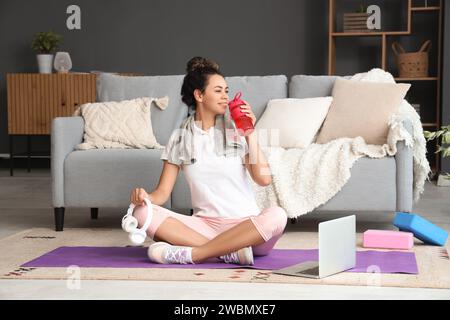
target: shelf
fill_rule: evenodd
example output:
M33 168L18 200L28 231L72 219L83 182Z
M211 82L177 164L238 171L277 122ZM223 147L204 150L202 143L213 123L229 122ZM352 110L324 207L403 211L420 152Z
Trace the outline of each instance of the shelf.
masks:
M433 6L431 7L411 7L411 11L439 11L440 9L440 7L438 6Z
M13 158L46 158L50 159L51 157L52 156L47 156L41 155L43 156L31 155L29 156L25 155L18 155L14 154Z
M422 126L425 127L436 127L439 126L435 123L422 123Z
M50 156L49 152L41 151L36 151L38 152L34 152L29 155L27 155L29 154L24 152L14 153L13 156L15 158L29 158L27 157L34 158L51 158L51 154ZM9 154L9 158L11 157Z
M331 33L331 35L336 37L355 36L379 36L398 35L410 35L410 32L406 31L387 31L385 32L335 32Z
M415 78L403 78L395 77L397 78L393 78L397 81L436 81L440 79L437 77L433 77Z

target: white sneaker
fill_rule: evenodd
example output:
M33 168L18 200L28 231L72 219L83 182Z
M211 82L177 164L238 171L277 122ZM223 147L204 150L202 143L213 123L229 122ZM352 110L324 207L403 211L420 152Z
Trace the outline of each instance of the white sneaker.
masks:
M250 245L249 247L245 247L235 252L233 252L219 257L226 263L232 263L242 265L253 265L254 263L254 259L253 255L252 248Z
M192 247L180 246L175 246L165 242L157 242L149 246L148 251L148 256L151 261L156 263L163 264L193 264L192 257Z

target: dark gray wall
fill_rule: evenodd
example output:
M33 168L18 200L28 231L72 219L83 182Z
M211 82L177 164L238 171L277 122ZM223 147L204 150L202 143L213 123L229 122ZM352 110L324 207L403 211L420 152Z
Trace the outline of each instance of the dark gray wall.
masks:
M0 153L9 153L9 144L7 132L6 72L37 72L35 53L30 48L32 36L37 31L53 30L61 34L64 38L59 50L70 52L73 62L73 71L85 71L99 70L113 72L135 72L150 75L183 74L186 63L190 58L197 55L212 58L220 64L225 76L285 74L289 77L296 74L327 74L328 26L328 0L230 0L226 1L210 0L41 0L0 0ZM379 66L380 44L378 39L370 37L355 39L340 39L337 70L337 74L363 72ZM404 17L390 17L389 12L398 12L397 7L406 1L374 0L369 2L379 4L388 18L383 19L383 28L396 28L403 23ZM66 8L72 4L80 5L82 29L70 31L66 27ZM49 150L49 136L33 138L33 150ZM448 90L443 89L444 123L450 123L450 99ZM446 18L446 55L450 55L450 21ZM445 59L444 86L449 87L450 65ZM17 139L14 145L17 151L25 151L25 139ZM347 7L357 7L361 0L347 0ZM424 40L420 38L407 49L413 50ZM450 161L446 159L446 169L450 172ZM448 4L445 16L450 17Z
M89 71L94 70L143 73L149 75L161 75L184 74L185 63L192 57L198 55L217 60L225 75L264 75L323 74L327 72L327 38L328 0L247 0L243 1L179 0L41 0L0 0L0 147L0 153L8 153L6 93L5 77L7 72L37 72L35 53L29 48L33 32L53 29L64 37L60 50L70 52L73 63L73 71ZM71 3L81 6L82 30L69 31L66 26L66 9ZM48 139L33 138L33 143L39 150L39 141ZM18 150L22 142L18 139Z
M442 105L443 112L442 119L442 125L450 125L450 57L450 1L446 0L445 11L445 17L446 17L444 25L444 38L443 71L443 85L442 96L443 100ZM450 173L450 158L448 157L446 158L442 158L442 171Z

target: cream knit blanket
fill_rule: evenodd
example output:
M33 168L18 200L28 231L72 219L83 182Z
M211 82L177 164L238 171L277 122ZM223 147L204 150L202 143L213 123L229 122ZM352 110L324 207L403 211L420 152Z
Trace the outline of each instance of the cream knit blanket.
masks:
M262 187L253 182L249 174L249 178L252 182L258 205L262 209L274 205L280 206L286 210L289 218L294 218L305 214L324 204L340 191L345 184L351 178L350 170L355 162L361 157L380 158L387 156L394 156L397 151L396 145L398 141L405 141L406 145L413 148L414 172L414 202L418 201L424 189L424 184L430 171L430 167L426 157L426 143L420 117L410 104L404 99L398 112L391 117L389 124L390 128L386 145L367 145L362 137L337 139L325 144L312 144L304 149L295 148L289 149L284 149L280 147L261 147L267 158L272 172L272 183L266 187ZM352 77L353 80L379 82L396 83L392 75L380 69L374 69L366 73L358 74ZM411 136L401 123L405 119L411 121L413 128L413 135Z
M140 149L146 149L150 148L163 149L164 147L159 144L154 135L151 120L151 105L153 101L161 110L165 110L168 105L168 96L161 98L151 98L147 97L139 98L117 102L115 101L107 102L87 103L82 105L74 112L74 116L82 116L85 122L83 143L76 146L76 150L101 149L108 149L112 148L127 149L135 148Z

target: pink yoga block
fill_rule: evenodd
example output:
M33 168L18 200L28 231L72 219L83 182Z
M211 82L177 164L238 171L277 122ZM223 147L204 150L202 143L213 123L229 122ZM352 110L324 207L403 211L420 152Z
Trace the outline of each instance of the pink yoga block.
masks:
M375 248L398 249L412 249L414 242L413 237L413 233L409 232L394 231L380 230L367 230L363 235L363 246L366 248Z

